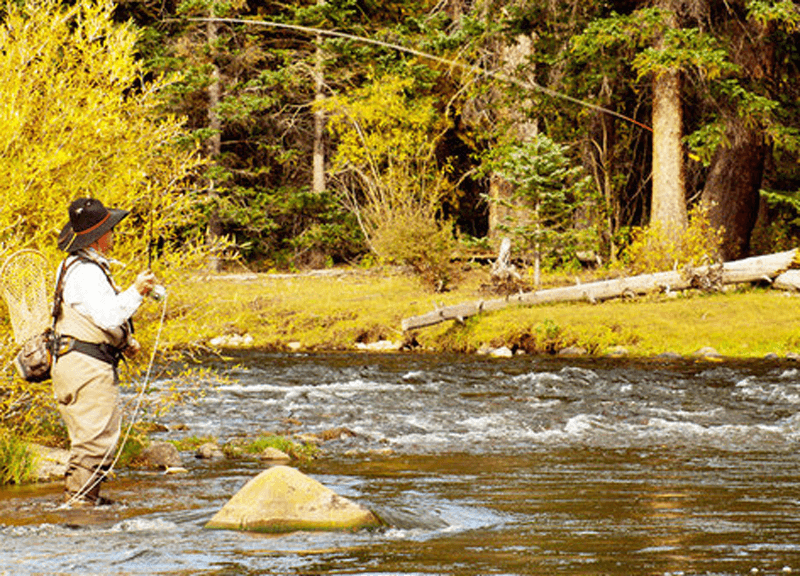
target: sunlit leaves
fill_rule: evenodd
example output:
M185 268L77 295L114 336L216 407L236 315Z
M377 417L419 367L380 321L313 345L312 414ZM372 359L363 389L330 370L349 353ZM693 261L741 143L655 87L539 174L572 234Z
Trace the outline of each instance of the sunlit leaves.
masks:
M153 249L153 271L168 285L179 269L203 258L206 250L182 232L199 217L184 187L196 164L192 149L179 146L179 138L184 135L182 119L160 113L158 95L173 79L155 75L147 79L136 56L137 29L113 22L114 3L82 0L66 6L55 0L39 0L26 3L4 2L5 17L0 26L0 201L0 260L22 247L39 249L51 259L53 270L64 255L57 250L55 238L67 219L68 202L80 196L98 197L104 204L132 212L116 229L113 257L130 265L114 271L115 279L125 288L148 263L147 253ZM0 410L7 426L24 431L43 421L42 414L51 413L49 385L35 390L27 384L18 397L15 384L3 389ZM145 362L157 325L143 322L136 334L144 349L140 361ZM13 354L8 323L1 322L0 340L6 353ZM6 366L10 358L3 356Z
M737 71L737 67L729 61L726 50L720 45L715 37L702 32L697 28L681 28L668 25L669 14L657 8L647 8L625 15L613 14L609 17L593 21L584 33L573 38L572 51L576 57L588 60L609 51L632 54L631 65L640 77L648 75L659 75L669 70L682 70L693 69L711 79Z
M173 145L182 131L180 119L158 115L156 94L170 79L159 77L145 82L140 62L135 58L138 33L132 26L113 23L113 3L84 0L68 8L53 0L46 0L19 7L8 3L0 37L0 194L5 206L0 218L0 242L6 251L19 246L32 246L51 254L55 253L55 235L66 220L66 205L77 196L96 196L109 205L119 205L148 220L147 210L163 202L174 208L171 214L160 212L153 217L155 232L162 235L187 208L175 186L192 166L191 152L178 149ZM144 248L140 236L121 234L118 239L118 255L123 258Z
M788 32L797 32L800 28L800 6L791 0L750 0L746 3L748 8L749 17L764 26L770 23L776 23Z
M441 199L449 187L445 170L438 167L433 153L445 121L437 112L432 97L413 96L415 82L410 75L403 77L389 74L372 80L351 94L334 96L319 103L328 113L328 127L338 138L338 145L332 160L334 176L338 177L350 208L357 214L365 236L373 249L380 257L410 264L430 283L441 291L449 281L450 253L453 241L450 226L439 218Z
M371 184L398 194L405 190L420 194L426 187L426 181L431 175L431 158L437 132L443 127L430 98L413 98L408 95L415 81L411 77L384 76L349 94L331 97L320 105L329 113L329 127L339 138L337 150L332 160L335 170L354 170L370 179Z

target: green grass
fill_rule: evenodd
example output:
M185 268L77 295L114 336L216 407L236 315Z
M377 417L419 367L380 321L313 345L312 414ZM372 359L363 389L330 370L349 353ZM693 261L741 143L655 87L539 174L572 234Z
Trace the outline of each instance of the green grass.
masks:
M311 460L317 456L319 449L312 444L296 442L284 436L268 434L252 438L237 438L227 443L221 447L223 453L230 458L239 458L246 455L255 456L260 455L266 448L275 448L295 460Z
M358 342L415 340L416 350L473 353L483 348L507 346L533 353L552 353L567 346L579 346L598 356L623 346L631 357L648 357L668 351L690 356L703 347L712 347L725 357L758 358L772 352L782 356L800 349L800 308L797 295L769 289L740 289L712 294L689 292L673 297L658 294L629 300L610 300L598 304L580 303L512 307L470 318L465 323L447 322L403 335L400 324L404 318L419 315L439 307L491 298L481 291L481 284L488 281L488 270L476 268L465 272L449 293L435 294L426 289L415 277L397 272L356 271L344 276L273 276L264 274L250 280L217 278L188 279L174 294L163 338L167 345L176 348L207 345L212 338L225 334L249 334L253 339L252 346L275 350L287 350L292 342L300 350L315 351L355 350Z
M0 485L11 484L24 484L36 480L36 454L24 441L13 435L3 434L0 438Z
M276 435L261 436L246 444L243 448L246 453L253 454L259 454L267 448L273 448L281 451L294 459L301 460L312 459L318 453L318 449L314 446L309 444L301 444L293 441L285 437Z

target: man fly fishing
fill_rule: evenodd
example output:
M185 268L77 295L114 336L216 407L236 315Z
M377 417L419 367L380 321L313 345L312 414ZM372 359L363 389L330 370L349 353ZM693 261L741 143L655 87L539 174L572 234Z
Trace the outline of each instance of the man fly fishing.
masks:
M121 426L117 365L123 354L130 356L139 351L139 345L133 336L132 316L156 284L156 278L149 269L141 272L130 287L123 291L117 287L111 275L107 256L113 246L113 229L130 212L114 208L108 209L96 198L80 198L71 203L68 210L69 220L59 235L58 247L69 254L59 268L54 308L56 317L54 357L52 371L53 389L60 413L68 429L71 445L69 460L65 478L65 498L68 505L99 505L112 503L99 495L101 484L111 467Z

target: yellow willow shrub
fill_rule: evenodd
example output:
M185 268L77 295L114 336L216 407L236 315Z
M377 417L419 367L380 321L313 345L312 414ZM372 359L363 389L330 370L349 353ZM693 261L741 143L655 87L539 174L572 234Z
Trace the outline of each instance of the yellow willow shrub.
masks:
M54 271L64 255L58 251L55 239L67 220L67 207L74 198L93 195L109 206L130 210L132 214L117 227L113 256L128 266L114 270L116 280L126 287L147 264L148 242L157 238L164 248L154 270L162 278L174 277L180 267L190 266L206 255L200 241L182 233L198 221L197 202L184 189L198 162L195 151L178 143L186 139L182 119L159 113L159 92L172 80L167 77L146 78L141 62L136 59L136 43L140 33L131 25L113 22L114 2L82 0L64 5L55 0L1 0L4 17L0 27L0 263L20 248L33 248L45 253ZM4 344L1 356L5 370L13 352L9 347L9 329L4 301L0 306L0 341ZM0 415L13 395L0 388ZM146 350L151 332L136 332Z
M721 245L723 229L711 227L708 215L708 206L701 203L691 209L689 216L689 224L677 240L673 240L664 233L658 225L635 229L632 235L632 241L626 250L623 259L632 273L651 273L683 268L687 266L699 266L719 262L719 249Z
M451 190L444 171L437 167L434 152L438 138L445 128L443 116L437 112L432 98L410 98L407 94L414 89L414 78L385 75L350 93L329 98L318 105L328 112L328 127L337 138L337 147L332 159L332 175L343 192L348 208L355 213L371 249L383 260L409 264L431 285L441 289L449 280L449 262L454 244L451 225L440 218L441 199Z
M54 239L66 220L66 207L73 198L94 195L109 205L131 210L133 214L117 234L115 256L125 261L140 252L152 221L155 236L166 236L169 229L193 217L190 199L179 187L196 163L190 150L181 149L176 142L184 135L182 119L159 115L158 93L170 80L165 77L145 81L141 63L134 58L138 33L132 26L113 23L113 3L84 0L67 9L55 0L32 1L19 8L16 2L5 0L5 18L0 29L0 196L4 205L0 220L0 245L5 254L22 247L35 247L58 260Z

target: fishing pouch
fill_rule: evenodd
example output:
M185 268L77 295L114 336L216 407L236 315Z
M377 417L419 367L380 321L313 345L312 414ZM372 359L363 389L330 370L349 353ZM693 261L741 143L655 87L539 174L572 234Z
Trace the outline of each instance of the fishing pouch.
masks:
M14 360L14 364L17 371L22 378L29 382L41 382L50 379L53 354L54 339L52 330L48 328L46 331L27 340L22 346Z

